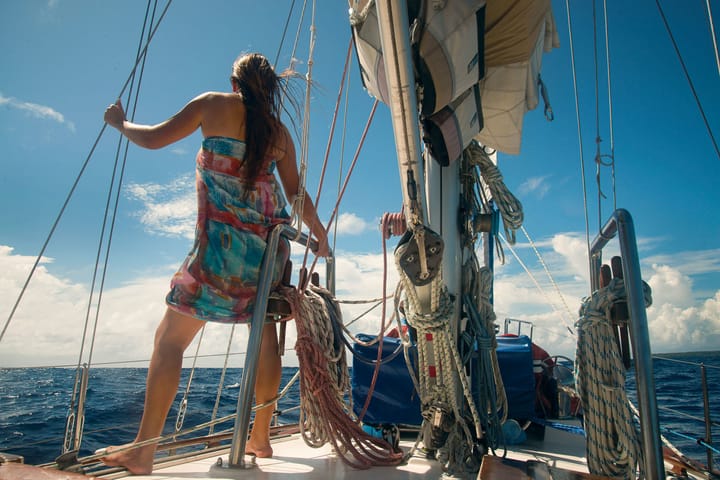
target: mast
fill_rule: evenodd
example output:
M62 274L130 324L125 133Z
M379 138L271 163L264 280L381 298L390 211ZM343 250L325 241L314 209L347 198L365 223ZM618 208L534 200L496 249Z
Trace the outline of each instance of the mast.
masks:
M390 107L405 211L408 225L408 233L412 233L418 249L417 261L421 276L427 272L425 255L430 255L429 238L442 238L442 272L435 271L433 275L441 275L442 283L452 304L445 318L453 345L457 344L460 322L462 292L462 253L458 217L460 198L460 160L445 167L435 160L427 149L422 153L420 139L419 112L410 40L407 2L403 0L376 0L379 31L388 92L386 104ZM442 378L429 378L429 383L448 390L452 384L456 388L448 393L448 401L457 406L463 404L463 393L457 373L452 365L442 363L440 351L435 350L435 342L419 337L417 343L424 344L428 362L439 365L453 376L448 385ZM420 304L420 311L415 313L431 317L438 312L438 285L428 279L427 283L410 285ZM458 465L451 459L447 468L448 472L461 472L465 466ZM433 413L434 420L424 427L435 429L442 420ZM423 408L435 413L436 404L425 404ZM441 405L449 410L459 411L448 405ZM478 432L481 426L474 425Z
M425 197L424 186L421 181L424 175L421 161L421 151L417 100L415 92L415 78L412 63L412 55L408 30L409 22L406 0L378 0L376 5L383 56L389 97L387 102L390 107L405 211L417 216L410 221L414 223L422 223L426 217L422 201ZM412 189L412 182L416 183L418 199L410 198L416 196Z

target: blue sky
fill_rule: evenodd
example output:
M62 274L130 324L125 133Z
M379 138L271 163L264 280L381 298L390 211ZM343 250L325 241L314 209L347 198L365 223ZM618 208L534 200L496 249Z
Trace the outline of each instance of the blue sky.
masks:
M654 304L648 312L654 352L718 349L720 340L720 217L717 212L720 163L653 1L609 2L613 122L618 206L629 210L635 220L644 279L653 287ZM86 0L30 0L0 3L0 147L4 153L0 178L0 320L4 324L30 269L101 128L104 108L116 99L133 66L145 10L145 1L97 2ZM523 203L526 227L564 297L560 299L521 232L515 250L543 288L540 292L506 248L507 264L497 266L496 310L499 320L509 317L535 321L537 343L553 346L553 353L572 354L575 340L564 328L574 322L581 299L589 293L578 133L565 2L552 1L561 47L544 56L542 72L556 119L547 123L540 108L526 114L520 155L501 155L499 162L507 186ZM194 216L193 171L200 135L196 134L158 152L129 148L96 340L95 361L148 358L154 329L161 316L169 279L190 248ZM76 362L100 230L118 139L115 131L105 130L0 347L0 365L40 365ZM231 63L241 51L261 51L274 60L291 1L174 1L150 45L135 119L149 124L165 119L195 95L208 90L227 90ZM377 226L382 213L400 211L401 198L388 108L381 104L340 207L336 252L338 256L338 298L373 299L381 295L382 243ZM321 1L317 7L309 156L308 191L316 192L349 38L345 1ZM601 189L609 197L598 204L594 159L596 128L591 2L570 1L571 8L591 239L613 209L611 180L606 168L601 175ZM703 1L679 2L661 1L713 133L720 131L720 79ZM348 170L373 102L363 90L353 56L345 135L336 134L318 211L327 221L335 203L339 172ZM604 55L599 64L601 152L609 154L609 129ZM205 352L223 350L229 329L210 324L201 347ZM299 36L296 70L307 72L308 21ZM353 325L356 332L377 333L379 316L372 314ZM298 17L293 18L279 65L288 66ZM244 351L245 328L236 332L236 351ZM365 308L346 308L346 321ZM390 271L391 286L398 275Z

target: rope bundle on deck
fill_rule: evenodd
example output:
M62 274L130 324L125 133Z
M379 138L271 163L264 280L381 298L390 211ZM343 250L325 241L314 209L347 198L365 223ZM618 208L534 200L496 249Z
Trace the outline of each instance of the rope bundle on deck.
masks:
M599 289L583 301L580 311L580 318L576 324L578 336L575 368L578 392L582 400L587 440L587 458L590 472L620 478L631 478L639 466L641 469L639 478L644 478L642 456L638 433L633 420L633 413L625 392L625 370L614 333L610 312L613 304L626 299L625 285L621 278L613 278L607 286ZM650 287L643 281L643 289L646 307L651 304Z
M297 332L296 352L299 360L301 399L300 426L304 440L309 446L317 448L330 441L341 459L350 466L361 469L377 466L397 465L403 460L402 452L397 452L383 439L374 437L365 432L353 418L344 401L344 394L349 391L350 383L345 354L341 341L336 341L336 331L333 324L333 317L339 321L341 316L340 309L328 291L311 285L303 292L291 288L287 293L296 320Z

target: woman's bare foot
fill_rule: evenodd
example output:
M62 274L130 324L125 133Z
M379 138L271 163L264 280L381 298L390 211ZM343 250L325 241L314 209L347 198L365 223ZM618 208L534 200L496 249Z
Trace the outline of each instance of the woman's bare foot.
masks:
M255 443L251 438L246 445L246 454L254 455L259 458L271 458L273 454L273 450L269 442L263 444L259 442Z
M130 473L138 475L150 474L153 468L154 454L156 445L152 444L136 448L128 449L113 453L113 450L123 449L132 445L132 443L120 446L112 446L97 451L96 454L109 453L99 460L106 465L111 466L117 466L126 468Z

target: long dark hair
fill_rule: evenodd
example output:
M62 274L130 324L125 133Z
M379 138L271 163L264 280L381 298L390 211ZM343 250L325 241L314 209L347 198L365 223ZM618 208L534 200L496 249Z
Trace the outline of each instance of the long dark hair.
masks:
M251 185L258 175L271 146L281 132L281 112L283 108L283 97L287 95L286 86L282 80L293 76L292 72L284 72L280 75L276 74L266 57L258 53L248 53L237 58L233 65L231 80L237 88L243 98L247 113L246 128L246 145L245 162L247 174L247 180ZM288 100L297 111L297 105L291 95Z

